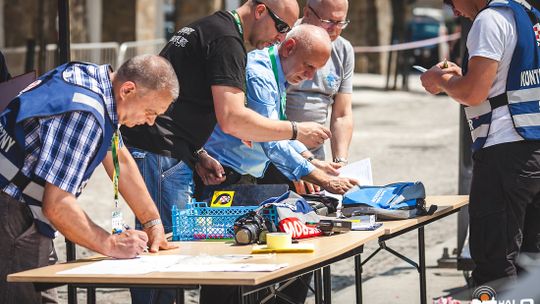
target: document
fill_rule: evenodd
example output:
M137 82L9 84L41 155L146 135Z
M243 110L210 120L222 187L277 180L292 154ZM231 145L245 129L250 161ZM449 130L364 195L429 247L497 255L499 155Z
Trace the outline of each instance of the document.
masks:
M217 256L205 255L192 256L186 255L146 255L131 259L108 259L96 262L68 270L58 272L59 275L131 275L144 274L154 272L268 272L289 266L286 264L250 263L243 262L249 259L250 261L268 259L262 255L256 258L251 255L221 255Z
M338 170L340 173L339 177L346 177L353 178L359 181L359 185L369 186L373 185L373 181L371 163L369 158L367 158L362 160L354 162L342 167ZM335 194L325 191L323 193L327 196L333 197L339 200L340 204L342 200L342 195Z

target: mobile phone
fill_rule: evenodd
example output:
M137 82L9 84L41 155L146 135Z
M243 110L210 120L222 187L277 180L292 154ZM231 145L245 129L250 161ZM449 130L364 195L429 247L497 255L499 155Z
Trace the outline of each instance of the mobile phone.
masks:
M427 70L427 69L421 66L417 65L413 65L412 67L422 73L426 72Z

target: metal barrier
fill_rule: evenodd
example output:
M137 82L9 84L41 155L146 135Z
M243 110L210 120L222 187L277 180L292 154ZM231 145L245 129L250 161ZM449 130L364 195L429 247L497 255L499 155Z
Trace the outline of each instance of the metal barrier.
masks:
M128 59L141 54L156 54L162 49L166 42L165 38L153 40L126 42L121 44L114 42L86 43L75 43L71 44L71 61L82 61L100 64L108 64L117 69L121 63ZM12 75L19 75L24 73L25 61L27 51L26 47L2 48L2 53L4 54L9 70ZM57 66L57 44L49 44L46 46L45 59L45 72ZM39 46L36 46L35 50L36 58L39 51Z

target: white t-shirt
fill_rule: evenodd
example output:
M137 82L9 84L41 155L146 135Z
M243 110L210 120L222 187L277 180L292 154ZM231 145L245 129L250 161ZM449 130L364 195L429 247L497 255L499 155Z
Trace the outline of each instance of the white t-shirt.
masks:
M517 33L513 11L509 8L496 7L483 10L475 19L469 33L467 41L467 46L469 53L469 60L473 57L478 56L496 60L499 64L494 82L489 92L488 97L494 97L505 92L506 88L506 81L513 54L517 41ZM512 119L509 113L507 106L502 106L492 111L492 120L487 140L484 147L502 143L523 140L523 138L515 131Z

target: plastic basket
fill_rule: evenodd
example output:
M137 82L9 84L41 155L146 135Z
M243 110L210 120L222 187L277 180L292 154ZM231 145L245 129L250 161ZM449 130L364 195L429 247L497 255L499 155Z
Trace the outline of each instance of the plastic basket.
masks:
M187 208L180 210L173 206L172 214L173 228L173 241L179 241L205 239L221 239L234 238L234 233L233 226L235 221L238 217L258 208L257 206L222 207L218 208L208 207L205 202L193 202L187 204Z

